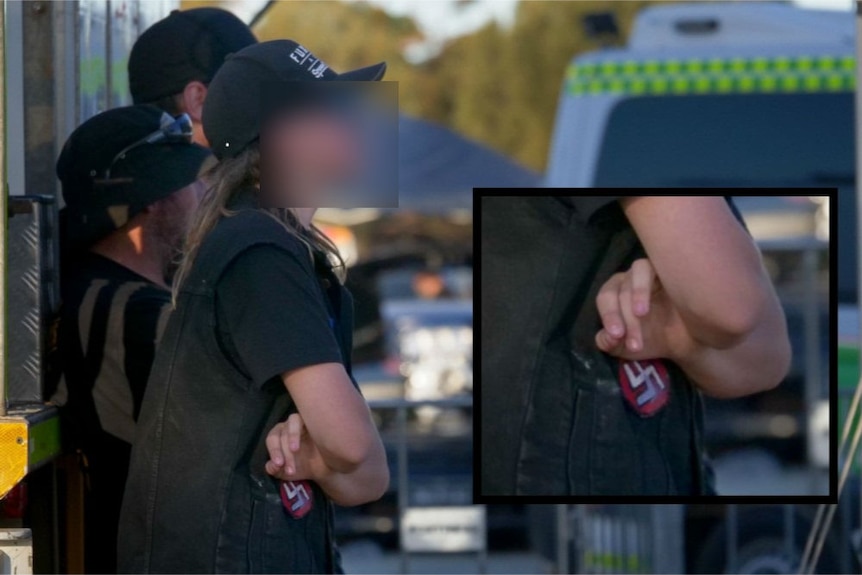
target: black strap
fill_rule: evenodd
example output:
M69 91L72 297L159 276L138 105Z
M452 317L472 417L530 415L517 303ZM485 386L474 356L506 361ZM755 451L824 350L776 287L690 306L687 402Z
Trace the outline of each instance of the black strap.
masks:
M80 338L80 309L76 310L75 320L67 329L75 329L74 340L79 345L68 345L66 350L65 373L69 399L63 410L67 415L70 440L74 448L86 447L88 439L94 437L102 431L92 392L103 362L107 340L107 329L111 305L119 285L108 283L100 289L94 302L87 338L86 349ZM88 289L94 289L91 285Z

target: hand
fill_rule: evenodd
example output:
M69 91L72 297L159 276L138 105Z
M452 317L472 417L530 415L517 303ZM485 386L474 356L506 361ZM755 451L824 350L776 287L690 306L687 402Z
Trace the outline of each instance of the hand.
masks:
M664 291L652 265L647 258L635 260L628 271L615 274L602 286L595 301L604 327L596 334L596 345L601 351L620 358L634 360L666 357L672 359L689 352L694 343L677 312Z
M274 475L282 473L289 475L296 473L296 454L300 448L302 436L305 432L305 427L301 417L297 412L289 416L287 420L274 426L267 436L266 443L270 458L265 465L267 473Z
M300 414L296 413L289 415L287 420L274 426L267 436L266 445L271 459L264 466L267 473L282 480L295 480L313 479L323 472L325 466L316 445L309 435Z

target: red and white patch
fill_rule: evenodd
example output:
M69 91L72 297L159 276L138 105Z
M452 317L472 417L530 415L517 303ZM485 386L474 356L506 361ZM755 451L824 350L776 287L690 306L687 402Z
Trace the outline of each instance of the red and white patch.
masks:
M284 481L281 485L280 493L283 505L288 513L296 519L304 517L313 507L313 493L311 485L308 481Z
M643 417L652 416L665 406L669 398L670 386L670 379L666 368L660 359L647 360L620 361L619 372L619 379L623 396L634 410Z

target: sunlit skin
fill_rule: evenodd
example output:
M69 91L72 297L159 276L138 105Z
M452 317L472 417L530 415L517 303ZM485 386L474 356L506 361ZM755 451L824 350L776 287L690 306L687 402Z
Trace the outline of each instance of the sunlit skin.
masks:
M114 261L142 276L155 284L168 290L177 256L189 227L192 216L200 201L205 189L205 184L199 180L146 207L123 226L99 241L91 247L91 251Z
M788 371L791 354L784 314L753 241L735 219L721 197L640 197L623 200L624 210L642 242L649 258L635 261L629 270L613 275L602 287L595 301L603 324L595 339L597 347L608 354L625 359L669 358L677 363L704 393L715 397L732 398L768 390L778 385Z
M179 113L187 113L193 122L193 142L205 147L209 147L209 143L203 131L201 120L204 101L206 97L208 89L206 85L199 81L191 81L185 87L183 91L176 96L175 100Z

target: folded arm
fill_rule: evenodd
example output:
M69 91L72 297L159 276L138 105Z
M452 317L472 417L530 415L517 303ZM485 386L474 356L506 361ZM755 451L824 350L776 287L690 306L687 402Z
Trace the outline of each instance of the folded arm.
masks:
M375 500L382 496L388 486L389 474L385 451L365 401L355 388L341 364L331 363L316 365L294 370L283 375L283 380L295 403L301 418L291 429L290 420L273 429L266 440L271 459L267 464L267 472L284 480L310 479L315 481L334 502L344 506L357 505Z
M612 355L633 359L662 356L674 360L705 393L719 397L736 397L770 389L780 382L789 368L790 350L784 315L754 242L737 220L722 197L643 196L622 200L623 209L642 243L650 260L640 260L641 270L636 281L618 274L601 293L598 302L605 328L597 336L598 346ZM615 293L620 295L617 314L610 303Z

